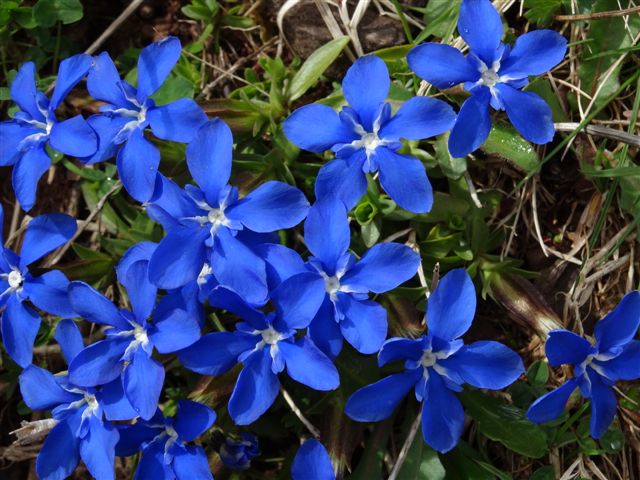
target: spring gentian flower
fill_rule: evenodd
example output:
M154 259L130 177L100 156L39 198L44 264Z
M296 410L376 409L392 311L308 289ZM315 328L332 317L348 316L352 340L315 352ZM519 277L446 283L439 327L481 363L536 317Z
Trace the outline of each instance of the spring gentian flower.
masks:
M199 187L188 185L182 190L173 182L161 176L157 192L147 208L149 215L164 226L168 234L159 244L150 261L150 279L160 288L175 289L195 280L202 274L213 274L221 285L227 285L253 304L264 304L267 294L265 263L250 249L251 237L256 233L268 233L294 226L305 218L308 208L308 202L300 190L278 181L266 182L240 199L237 188L228 185L231 171L233 138L229 127L219 119L214 119L201 127L193 141L188 145L186 154L189 170Z
M340 198L350 210L366 192L366 174L379 172L382 187L399 206L412 212L419 213L430 211L433 200L432 189L423 166L418 159L396 153L402 146L400 139L417 140L429 138L447 131L454 125L455 113L449 105L439 100L423 97L415 97L404 103L392 118L390 104L385 103L390 85L389 73L385 64L380 58L370 55L358 59L349 69L343 81L343 93L349 104L339 114L329 107L318 104L306 105L296 110L283 124L284 132L291 142L303 149L318 153L331 150L335 153L336 159L323 166L318 175L315 186L316 198L331 196Z
M551 109L543 99L534 93L520 91L528 82L528 76L543 74L561 62L565 55L567 42L559 33L549 30L539 30L526 33L517 39L513 48L501 42L503 31L500 15L489 0L463 0L458 21L458 31L469 46L471 52L466 57L458 50L448 45L435 43L426 43L413 48L406 57L410 67L419 76L442 90L460 83L472 94L462 105L449 139L449 151L455 157L464 157L482 145L488 136L491 126L489 106L497 110L505 110L514 127L529 141L539 144L550 142L554 135L554 129Z
M329 455L324 446L317 439L310 439L305 441L296 454L291 469L291 474L292 480L334 480L336 478Z
M41 310L54 315L71 318L74 314L67 297L68 278L59 270L51 270L39 276L32 275L28 267L47 254L70 240L76 231L76 221L66 214L46 214L34 218L27 227L20 255L0 246L0 309L6 307L2 315L2 338L8 354L20 366L25 367L31 363L33 346L41 321L40 316L24 302L28 300ZM0 206L0 227L2 224L2 210Z
M88 90L94 98L108 103L101 108L103 115L92 116L88 121L100 137L100 147L95 154L84 159L87 164L110 159L117 153L117 168L124 187L131 196L141 202L147 201L153 194L161 153L143 135L148 125L155 136L162 139L185 143L189 142L197 130L207 119L206 115L192 99L183 98L163 106L157 106L151 97L161 86L180 57L181 49L180 41L175 37L168 37L144 48L140 54L137 70L138 82L137 89L121 79L113 62L106 52L96 57L87 79Z
M313 255L305 264L297 253L280 245L266 245L262 247L266 261L280 279L306 271L313 272L321 281L311 285L320 289L325 299L309 328L309 333L315 344L326 354L334 358L340 353L344 338L359 352L369 354L378 352L387 335L387 311L379 304L369 300L369 293L381 294L395 288L415 275L420 263L420 256L408 247L398 243L380 243L370 249L358 260L348 250L350 243L350 232L346 209L343 203L337 200L326 199L317 201L311 208L304 226L305 243Z
M193 480L214 480L208 465L207 455L202 447L188 444L209 429L216 419L215 412L203 404L186 400L179 400L175 418L166 418L159 410L149 421L139 420L134 425L119 425L120 441L116 446L117 456L131 456L141 450L142 454L133 480L160 479Z
M403 373L393 374L355 392L348 400L345 411L348 416L357 421L378 421L388 418L396 407L413 387L417 401L422 401L422 431L425 442L437 451L444 453L455 447L462 433L464 425L464 412L461 404L454 392L461 392L465 383L478 388L491 389L501 389L513 383L524 371L522 362L518 355L506 346L494 341L478 341L466 346L460 338L470 327L475 313L476 303L475 289L470 277L464 269L455 269L444 276L429 299L426 317L428 331L427 335L415 340L396 337L385 342L378 357L380 367L390 362L404 360L405 369Z
M179 294L165 296L155 306L157 290L148 280L148 262L143 260L129 264L126 260L118 267L118 279L128 293L132 310L119 309L103 295L85 283L74 281L69 286L69 297L73 308L82 318L97 324L107 326L106 338L87 347L74 358L69 367L69 377L74 384L86 387L109 383L120 377L127 397L142 419L150 419L155 413L165 377L164 367L151 356L155 347L159 353L171 353L190 345L200 337L200 327L197 318L192 315ZM153 321L149 318L153 311Z
M235 439L227 437L221 447L219 454L225 466L232 470L245 470L249 468L252 459L260 455L260 452L257 438L251 433L243 430L240 434L240 439Z
M137 415L124 396L120 382L112 382L106 385L93 388L84 388L73 384L66 375L55 375L35 365L29 365L21 374L19 378L20 389L25 403L33 410L51 410L55 425L48 434L36 460L36 470L40 480L57 480L69 477L82 458L91 476L99 480L110 480L114 478L114 466L115 446L119 438L118 432L111 422L115 420L130 420ZM72 320L63 320L57 327L56 336L65 357L69 362L83 347L81 335Z
M99 144L94 131L81 115L62 121L57 120L55 111L71 89L85 76L91 65L92 60L89 55L79 54L66 59L61 62L55 87L50 100L36 88L35 67L33 61L22 65L11 86L11 97L20 109L10 121L0 122L0 166L14 165L12 176L12 185L19 203L25 211L31 210L35 202L38 181L51 165L51 159L46 150L47 145L64 154L76 157L84 157L94 154Z
M239 315L244 321L237 324L234 332L215 332L204 336L190 347L178 353L180 359L186 368L205 375L221 375L241 362L243 366L228 404L228 412L237 425L247 425L258 419L274 402L280 387L278 376L285 368L291 378L316 390L327 391L337 388L339 384L339 376L335 366L314 344L308 337L295 338L298 331L308 326L323 300L324 292L314 288L314 283L322 284L322 279L310 273L302 273L291 277L280 284L270 295L276 311L267 314L253 308L231 291L223 288L216 289L210 298L210 303Z
M616 382L623 380L635 380L640 378L640 341L633 339L640 326L640 291L635 291L626 295L615 309L595 325L595 344L569 331L563 330L551 331L545 345L545 350L550 365L554 367L566 364L573 365L573 377L559 387L536 400L528 410L528 416L531 421L539 423L553 420L561 416L571 394L578 388L582 396L591 400L590 432L593 438L601 438L612 422L616 413L617 401L613 388Z

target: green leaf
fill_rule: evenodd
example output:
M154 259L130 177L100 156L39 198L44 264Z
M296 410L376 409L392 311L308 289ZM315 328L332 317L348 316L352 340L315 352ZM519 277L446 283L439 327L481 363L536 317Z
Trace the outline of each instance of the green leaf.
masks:
M304 62L299 70L292 79L288 87L287 98L289 102L294 101L299 98L318 81L321 76L326 70L338 57L349 42L349 36L343 36L329 42L318 49Z
M535 150L531 144L523 138L512 128L500 125L494 125L491 130L489 136L481 149L487 153L500 156L511 162L515 166L527 173L534 171L538 166L540 160Z
M55 4L55 0L38 0L38 2L34 5L33 10L34 18L39 26L48 28L54 26L58 19L57 10Z
M546 26L550 24L555 14L562 7L562 0L524 0L525 13L524 16L530 21L538 24L541 26Z
M415 40L416 44L420 43L428 37L432 35L439 38L445 38L450 36L456 28L456 21L458 16L461 0L455 0L451 1L429 1L424 11L424 18L425 28L418 36Z
M361 233L363 241L368 248L372 247L379 239L381 235L382 222L380 217L377 217L372 221L361 226Z
M373 433L367 440L363 454L353 474L348 477L348 480L369 480L377 478L382 478L382 466L386 451L386 447L392 423L392 418L377 424L374 429Z
M165 105L182 98L193 98L195 92L194 89L193 83L184 77L172 73L152 97L158 106Z
M535 361L528 369L526 375L528 380L531 385L538 386L542 386L546 384L548 380L549 376L549 369L547 363L542 361Z
M540 468L535 471L530 478L530 480L555 480L556 478L555 472L552 466L546 466L541 468Z
M443 480L445 477L445 469L440 460L438 454L425 443L419 431L413 441L403 465L397 477L400 480L413 480L417 479L424 480Z
M527 420L524 411L513 406L507 404L502 400L490 397L477 391L465 391L459 395L468 414L478 422L478 430L492 440L500 442L508 448L522 455L533 458L540 458L547 453L547 441L543 430L537 425Z
M436 153L435 157L440 168L445 176L454 180L458 179L467 171L467 165L466 158L456 158L451 156L448 147L448 142L449 135L440 135L435 144Z
M65 24L73 23L79 21L83 16L83 8L82 3L78 0L53 0L57 11L57 16L60 21Z

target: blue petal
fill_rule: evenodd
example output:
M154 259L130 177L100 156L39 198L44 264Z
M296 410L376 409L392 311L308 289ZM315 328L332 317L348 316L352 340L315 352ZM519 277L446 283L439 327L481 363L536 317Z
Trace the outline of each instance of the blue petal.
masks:
M640 341L634 340L622 347L621 353L613 359L606 361L593 361L606 377L614 381L623 380L633 380L640 379Z
M132 264L126 270L118 268L117 271L119 283L123 285L127 291L134 316L141 323L150 316L155 307L157 292L157 287L149 281L148 268L149 262L146 260L141 260Z
M12 183L14 191L20 205L24 211L29 211L35 203L36 199L36 193L38 182L44 173L46 173L51 165L51 159L47 153L43 145L39 145L27 150L24 154L15 164L12 174Z
M400 207L414 213L424 213L430 211L433 203L433 192L423 164L416 158L396 153L385 147L381 147L375 150L375 157L379 164L380 182L383 188Z
M616 308L596 324L594 334L597 341L598 348L601 353L605 352L615 347L622 346L628 343L636 334L640 325L640 291L634 291L627 294L616 307Z
M87 54L77 54L65 59L60 62L56 81L49 107L51 111L55 110L73 87L87 74L92 64L93 60L91 56Z
M118 153L116 161L119 175L125 189L133 198L140 202L146 202L153 196L160 159L160 154L156 147L144 138L142 129L135 128L132 132L129 137L127 142Z
M121 284L120 276L126 273L127 270L136 262L144 260L149 261L157 247L157 243L147 241L143 241L135 244L126 251L122 257L116 269L116 272L118 276L118 280Z
M145 480L149 479L160 480L175 480L176 478L172 470L170 465L165 464L164 459L164 450L162 442L153 442L143 450L143 453L136 470L134 480Z
M422 369L416 369L388 376L377 382L359 389L349 398L345 407L345 414L354 420L362 422L372 422L384 420L389 417L400 402L406 397L408 393L420 379L422 375Z
M410 248L402 244L385 242L375 245L365 253L363 257L341 278L341 285L365 286L369 291L379 294L394 289L414 276L420 264L420 256Z
M286 341L279 342L278 346L285 360L287 372L291 378L313 389L321 391L327 391L336 389L340 383L339 374L335 366L315 345L309 338L303 337L294 343Z
M387 314L385 309L380 305L372 301L364 300L356 300L346 294L343 298L348 299L347 307L343 310L344 318L339 322L340 329L346 340L359 352L365 354L377 353L380 349L387 335Z
M555 132L553 124L552 112L549 106L541 97L534 93L530 92L524 92L517 90L506 84L499 84L496 86L510 121L522 135L526 139L534 143L541 144L548 143L553 139Z
M325 197L314 204L310 209L304 224L304 242L314 256L321 261L330 274L335 274L338 262L348 249L351 241L347 212L344 204L337 198Z
M449 272L441 279L428 301L426 316L429 334L447 341L456 339L463 335L471 325L476 311L476 292L472 281L466 270L459 268Z
M9 166L14 164L23 153L17 148L26 136L39 132L38 130L27 126L23 126L14 121L5 121L0 123L0 166Z
M137 99L139 103L143 103L146 98L158 90L177 62L181 53L181 46L179 38L170 36L153 43L144 48L141 52L138 61L138 78Z
M129 401L125 394L121 378L117 379L103 386L100 391L96 394L97 399L104 412L106 418L111 421L119 421L130 420L137 417L138 414Z
M84 437L80 443L80 455L88 470L91 475L98 480L114 479L115 446L119 438L119 434L116 428L108 422L104 422L94 415L90 415L88 420L89 424L89 429L88 434Z
M515 79L524 78L531 75L540 75L550 70L563 60L566 53L567 45L567 41L563 36L556 32L551 30L538 30L526 33L517 38L514 46L507 59L502 62L499 71L500 75Z
M228 208L225 213L229 219L239 221L246 227L256 232L263 233L272 232L280 229L291 228L301 222L306 216L309 208L309 204L303 193L296 188L279 181L270 181L263 184L254 190L237 203Z
M449 151L453 157L460 158L465 157L483 144L488 137L491 127L491 121L489 107L491 96L489 89L485 87L482 87L474 90L473 94L463 104L460 110L455 124L450 134L448 145Z
M345 160L338 159L331 161L322 167L318 173L315 184L315 194L318 200L326 198L333 198L341 200L349 210L355 206L365 193L367 188L367 182L366 175L362 169L362 163L365 158L364 152L360 151L354 153L358 158L348 162Z
M456 115L451 106L441 100L425 97L413 97L404 103L390 121L382 127L379 134L380 138L387 140L398 140L402 138L410 140L421 140L438 135L450 130L456 121Z
M235 237L231 235L227 229L221 229L217 236L211 258L211 264L215 277L221 285L228 287L239 294L243 300L252 304L261 305L265 303L268 293L265 262L254 253L254 252Z
M178 288L192 281L196 280L206 260L205 239L210 235L206 229L195 230L190 228L182 228L170 232L159 244L151 258L149 265L149 279L157 286L164 289L171 289Z
M321 153L332 148L335 144L348 143L358 138L353 129L342 121L336 111L326 105L310 104L297 109L283 122L283 130L287 138L295 145L305 150L317 153Z
M494 61L498 59L500 42L503 34L502 22L499 14L492 4L490 0L464 0L461 5L458 23L458 32L469 46L472 52L475 53L490 69Z
M207 199L212 205L217 205L221 191L227 184L231 174L233 140L232 133L228 125L219 118L215 118L201 126L186 150L187 165L193 178L203 191Z
M591 369L587 369L587 373L591 384L591 408L590 431L593 438L598 439L602 437L612 422L615 416L617 408L617 402L615 393L612 387L604 383L600 376L596 372Z
M185 446L185 451L175 456L173 462L173 471L178 479L214 480L210 471L207 456L205 452L201 447L194 445Z
M280 384L277 376L272 372L272 359L269 353L269 349L261 349L248 357L245 361L243 369L240 374L228 404L228 412L237 425L247 425L253 422L266 412L273 403L279 392Z
M3 314L1 327L3 343L8 354L17 364L24 368L31 364L33 352L33 345L40 326L41 320L38 314L32 309L22 303L15 294L10 296Z
M592 349L592 345L585 339L567 330L555 330L550 332L547 340L545 344L545 352L551 366L556 367L565 364L570 364L577 365L583 362Z
M420 359L423 353L422 340L421 338L413 340L414 339L399 338L395 337L388 340L384 343L378 355L378 365L381 367L391 362L394 362L400 360L411 360L416 361Z
M272 292L271 298L276 307L276 311L278 316L278 320L284 323L289 329L298 329L307 327L313 319L325 298L326 292L323 278L317 273L308 272L293 276L281 283L276 290Z
M469 62L459 50L449 45L434 43L424 43L413 48L407 55L407 61L410 68L421 78L441 89L447 89L464 82L475 82L480 78L479 70L475 68L471 62Z
M151 129L156 137L166 140L186 143L191 141L200 126L204 124L207 120L207 116L193 99L182 98L174 102L155 108L150 109L147 114Z
M129 323L125 321L114 304L91 286L83 282L78 281L74 281L69 284L69 297L72 307L77 314L84 319L96 324L103 325L113 326L121 330L128 330L130 327Z
M194 316L182 297L179 293L170 293L163 298L159 303L154 315L154 319L153 325L149 327L148 332L149 339L160 353L170 353L188 347L200 338L200 326L198 322L198 318Z
M308 328L308 334L318 348L331 359L335 359L339 354L343 345L343 336L339 326L335 318L335 307L327 294L320 308Z
M80 398L77 394L73 394L63 389L57 381L55 376L46 370L34 365L28 365L20 374L19 379L20 391L23 399L27 406L33 410L49 410L61 404L70 403Z
M45 480L62 480L70 476L76 468L80 458L78 449L79 440L76 434L80 420L80 415L74 415L63 420L54 426L47 436L36 460L36 470L39 478Z
M345 98L358 114L365 130L371 133L380 105L386 100L390 85L389 72L384 62L379 57L371 55L358 58L348 70L343 80L342 86Z
M116 455L120 457L127 457L135 454L143 448L145 456L154 450L159 450L161 457L160 463L162 463L162 458L164 454L164 444L161 442L151 442L153 439L164 431L164 418L159 411L158 427L150 427L148 423L143 421L138 421L134 424L126 425L119 424L117 427L120 433L120 438L115 451ZM135 475L140 475L137 471ZM138 471L141 469L139 464Z
M577 387L577 383L575 379L571 379L559 387L549 392L536 400L529 408L527 412L527 416L530 421L537 423L541 423L551 421L556 419L562 415L566 404L570 396Z
M59 322L56 327L54 337L60 346L64 357L67 363L70 364L73 359L80 351L84 349L84 345L81 332L75 322L69 319L66 319Z
M296 274L306 271L306 268L302 259L296 251L282 245L276 244L263 244L258 246L255 250L259 256L265 260L267 277L269 288L273 289L283 281Z
M79 157L87 157L95 154L98 148L98 139L95 131L80 114L67 120L60 122L54 124L51 130L50 139L50 144L53 149L70 156Z
M87 78L87 87L90 95L96 99L101 100L118 107L129 108L135 107L132 103L126 99L118 71L112 60L107 52L103 52L93 58L93 64Z
M155 360L140 346L136 349L130 364L126 367L124 372L123 383L126 395L133 407L143 419L148 420L153 416L157 409L159 399L164 381L165 373L163 366Z
M208 430L215 421L216 415L212 409L203 404L187 400L179 400L175 420L173 425L177 432L184 441L192 441Z
M91 344L76 355L69 365L69 380L74 384L80 386L89 387L106 384L114 380L120 376L123 366L122 357L128 345L132 341L133 337L110 337L110 338Z
M258 337L240 332L215 332L206 335L189 347L178 352L178 356L183 365L188 369L204 375L210 375L214 376L221 375L229 370L238 363L238 356L245 351L252 350L255 346L259 339Z
M422 410L422 429L423 437L426 443L440 453L445 453L456 447L464 428L464 410L458 398L448 389L439 375L432 374L426 384L426 392Z
M115 138L125 125L129 122L130 118L117 116L111 117L104 115L93 115L86 120L90 127L95 131L98 141L98 149L91 155L80 160L85 164L89 165L108 160L116 156L119 146L114 142Z
M69 282L63 273L57 270L52 270L38 277L30 279L23 284L24 292L35 306L48 313L62 317L74 317L75 313L71 306L68 296L68 288Z
M21 250L21 266L24 267L43 257L50 252L64 244L72 238L76 231L76 220L65 214L54 213L50 214L41 215L31 220L27 228L24 241Z
M523 363L519 356L513 351L499 342L491 341L478 341L464 347L449 358L440 361L439 364L447 370L451 370L460 375L465 382L475 387L496 390L504 388L514 382L524 371Z
M38 92L36 88L35 70L35 66L33 62L27 62L22 65L12 83L10 91L11 97L20 108L23 111L27 113L34 119L40 121L45 121L44 115L38 107Z
M292 480L335 480L335 476L329 455L323 445L315 439L309 439L300 447L293 461L291 469L291 474Z
M267 329L268 325L265 320L265 314L248 303L235 292L225 287L218 287L212 292L209 298L209 302L212 306L227 310L247 321L256 329Z

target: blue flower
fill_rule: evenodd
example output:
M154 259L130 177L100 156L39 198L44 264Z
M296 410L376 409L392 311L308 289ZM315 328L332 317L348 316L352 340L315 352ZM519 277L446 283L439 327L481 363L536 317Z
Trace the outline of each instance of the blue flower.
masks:
M35 365L29 365L21 374L19 378L20 389L25 402L32 410L52 410L52 428L47 437L36 460L36 470L41 480L60 480L71 475L82 458L91 475L98 480L110 480L114 478L114 468L115 446L119 438L118 432L111 421L132 419L137 415L124 396L120 382L114 382L93 388L83 388L72 383L66 375L55 375ZM56 337L68 362L83 348L81 335L72 320L62 320L56 330Z
M246 431L240 433L241 438L237 440L232 438L226 438L219 452L221 458L225 466L232 470L245 470L249 468L252 459L260 455L258 441L254 435Z
M161 176L153 199L147 207L149 215L164 226L168 234L159 244L150 261L150 278L159 288L174 289L213 273L219 283L236 291L246 300L257 305L266 302L267 293L265 262L252 251L257 236L297 225L306 216L309 205L302 191L281 182L268 181L240 199L238 189L228 184L231 172L233 139L229 127L219 119L215 119L202 126L187 148L186 154L189 170L199 187L188 185L182 190L173 182Z
M131 196L142 203L148 200L153 194L161 153L143 135L148 125L157 138L186 143L192 139L195 132L207 119L206 115L192 99L183 98L163 106L157 106L151 97L161 86L180 57L181 49L180 41L175 37L168 37L144 48L139 57L137 70L138 82L137 89L121 79L113 62L106 51L96 57L87 79L88 90L94 98L108 103L100 109L104 114L92 116L88 121L100 137L100 147L96 153L83 160L89 164L110 159L117 154L117 168L124 187Z
M565 330L550 331L545 347L550 366L554 367L566 364L573 365L573 377L559 387L536 400L528 410L528 416L531 421L539 423L553 420L560 417L571 394L578 388L583 396L591 400L591 410L590 431L593 438L601 438L612 422L616 412L617 402L613 387L619 380L635 380L640 378L640 341L634 339L640 325L640 291L635 291L626 295L615 309L595 325L595 345L573 333Z
M14 165L12 176L12 185L19 203L25 211L31 210L35 202L38 181L51 165L51 159L46 150L47 145L64 154L76 157L84 157L94 154L99 144L94 131L81 115L59 122L56 117L55 111L68 93L87 73L93 61L89 55L79 54L66 59L61 62L55 87L51 99L36 89L35 66L31 61L22 65L11 86L11 97L20 109L10 121L0 122L0 167Z
M166 418L159 410L149 421L139 420L134 425L119 425L120 440L116 447L117 456L131 456L141 450L142 456L137 467L134 480L161 479L194 480L214 480L208 465L207 455L201 446L188 444L209 429L216 419L215 412L203 404L186 400L179 400L175 418Z
M323 445L318 441L314 439L309 439L303 443L296 454L291 469L291 474L292 480L335 480L336 477L328 453Z
M517 354L502 344L492 341L478 341L466 346L460 338L470 327L475 313L476 301L474 285L465 269L455 269L444 276L429 299L426 317L428 331L427 335L415 340L396 337L385 342L378 356L378 364L382 366L392 361L404 360L405 371L384 378L355 392L349 399L345 408L346 415L357 421L378 421L388 418L396 407L413 387L417 401L423 402L422 413L422 431L425 442L437 451L444 453L455 447L462 433L464 425L464 412L461 404L454 392L461 392L465 383L478 388L491 389L501 389L513 383L524 371L522 362Z
M51 270L38 276L31 275L28 267L35 262L71 239L76 231L76 221L67 215L61 214L47 214L36 217L28 224L19 257L12 251L0 245L0 309L5 308L2 317L2 338L8 354L20 366L25 367L31 363L33 346L41 321L40 317L35 310L24 303L28 300L41 310L62 317L73 317L74 313L67 297L68 278L59 270ZM2 206L0 208L0 228L3 220Z
M518 38L513 48L500 42L503 32L500 16L489 0L463 0L458 21L458 31L471 49L467 58L455 48L444 44L426 43L413 48L406 57L410 67L419 76L442 90L460 83L472 94L462 105L449 139L449 152L456 157L465 157L485 142L491 127L489 105L497 110L505 110L511 122L526 139L534 143L541 144L550 142L554 135L554 129L551 109L542 98L531 92L519 91L528 84L528 76L543 74L561 62L565 55L567 42L559 33L549 30L539 30L527 33Z
M208 375L222 375L241 361L243 366L228 404L228 412L237 425L247 425L258 419L274 402L280 387L278 376L285 368L291 378L316 390L327 391L337 388L339 384L339 375L334 365L314 344L308 337L295 338L298 331L308 326L323 300L324 292L316 287L322 284L322 279L310 273L302 273L291 277L280 284L270 295L276 311L266 314L250 306L231 290L219 287L211 295L209 300L214 305L239 315L245 321L237 323L235 331L214 332L204 336L190 347L177 353L185 367L198 373Z
M430 211L433 201L432 189L423 166L416 158L396 153L401 147L401 139L414 140L425 139L448 131L454 124L455 114L452 108L442 101L424 97L415 97L404 103L392 118L390 104L385 103L390 85L389 73L384 62L376 56L366 56L358 59L349 69L343 81L343 93L350 106L345 106L339 114L329 107L318 104L306 105L296 110L284 121L283 129L289 140L301 148L317 153L332 150L337 158L321 168L315 184L316 197L320 199L329 196L340 198L350 210L365 193L367 184L366 174L379 172L382 187L399 206L411 212L420 213Z
M148 279L148 260L139 260L131 263L131 259L125 256L118 268L118 280L128 293L132 310L120 310L104 296L85 283L76 281L69 283L69 296L73 309L83 318L94 323L107 326L105 339L88 346L74 358L69 367L69 377L74 384L87 387L108 383L120 377L127 397L141 418L150 419L156 411L165 376L164 367L152 355L154 348L161 353L170 353L189 346L200 337L200 324L179 292L165 296L155 306L157 289ZM153 311L153 321L149 319Z
M348 250L350 243L350 231L345 206L338 200L325 199L317 202L311 207L304 226L304 240L313 256L304 264L297 253L281 245L265 245L260 247L268 264L273 270L273 284L300 272L313 272L321 281L309 285L320 290L324 301L309 328L310 337L325 354L335 358L341 352L343 336L358 352L369 354L378 352L387 335L387 311L379 304L369 300L369 293L381 294L395 288L415 275L420 263L420 257L408 247L398 243L380 243L370 249L358 260Z

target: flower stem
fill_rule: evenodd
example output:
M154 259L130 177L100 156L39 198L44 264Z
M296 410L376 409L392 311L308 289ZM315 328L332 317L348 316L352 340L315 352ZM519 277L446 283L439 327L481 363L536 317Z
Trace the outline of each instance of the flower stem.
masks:
M307 429L315 438L320 439L320 431L303 415L301 411L296 405L292 398L284 388L280 388L285 401L293 412L304 425Z
M412 445L416 435L421 423L421 411L419 411L413 424L412 425L410 430L398 456L397 460L389 477L388 476L388 480L396 480L397 477Z

